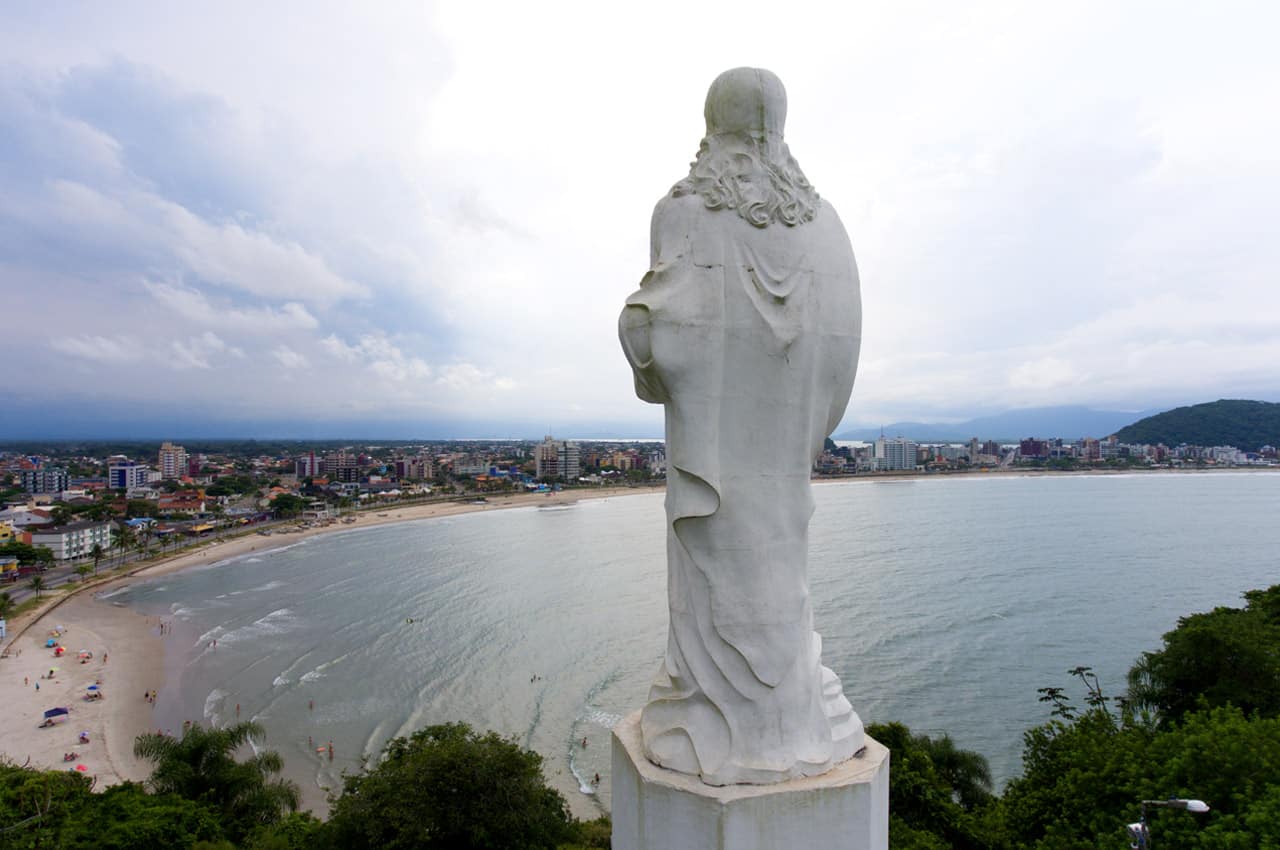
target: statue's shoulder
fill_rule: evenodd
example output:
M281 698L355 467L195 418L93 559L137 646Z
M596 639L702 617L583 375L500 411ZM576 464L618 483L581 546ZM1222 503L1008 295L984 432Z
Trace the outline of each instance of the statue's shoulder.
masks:
M709 213L701 196L692 193L678 194L671 192L659 199L654 208L652 219L656 223L662 220L692 218L700 214Z
M805 226L815 226L820 233L823 240L838 240L845 245L849 245L850 241L846 230L840 217L835 208L827 199L823 198L813 220Z

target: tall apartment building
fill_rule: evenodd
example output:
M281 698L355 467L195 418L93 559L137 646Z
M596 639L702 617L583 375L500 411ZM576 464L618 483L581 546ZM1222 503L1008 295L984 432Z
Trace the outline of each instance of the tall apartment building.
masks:
M316 477L321 475L321 460L317 458L314 451L310 451L296 460L295 465L296 476L300 479L308 477Z
M431 458L423 455L412 457L399 457L395 459L393 464L396 477L403 480L426 480L434 477L434 468Z
M158 461L161 479L174 479L184 477L187 473L187 464L188 456L184 447L165 442L160 446Z
M357 466L356 457L349 452L344 451L330 452L324 457L322 467L324 474L336 480L349 480L350 470L355 470Z
M580 450L577 443L566 441L559 441L548 435L535 449L536 477L540 479L560 478L567 481L576 479L580 473Z
M67 471L60 467L45 467L35 470L22 470L21 475L22 485L25 491L32 494L43 493L59 493L68 488L69 481Z
M108 485L110 489L132 490L138 487L144 486L150 482L152 470L148 467L136 461L126 460L114 460L109 463L108 470Z
M882 436L875 441L875 451L876 465L878 469L888 471L914 470L916 466L917 454L917 444L907 438L887 438Z

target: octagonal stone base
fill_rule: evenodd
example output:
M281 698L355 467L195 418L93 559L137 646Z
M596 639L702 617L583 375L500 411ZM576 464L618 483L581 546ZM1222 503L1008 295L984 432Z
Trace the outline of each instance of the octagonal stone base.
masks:
M616 850L794 850L800 848L887 850L888 839L889 751L868 736L865 751L822 775L770 785L708 786L695 777L657 767L643 757L638 710L614 727L612 742L612 847Z

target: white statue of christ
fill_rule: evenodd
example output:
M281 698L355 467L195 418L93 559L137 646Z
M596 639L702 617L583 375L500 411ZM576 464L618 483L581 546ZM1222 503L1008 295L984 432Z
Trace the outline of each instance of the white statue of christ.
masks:
M863 748L864 731L835 674L821 664L821 639L814 629L807 574L807 530L813 507L809 481L813 461L844 413L854 381L862 331L859 281L850 241L834 209L817 195L782 140L787 100L780 80L769 71L739 67L716 78L705 100L706 135L689 173L657 205L652 218L650 268L620 317L620 335L640 399L665 405L668 475L666 503L670 624L666 654L640 718L644 754L659 766L699 776L708 784L764 784L823 773Z

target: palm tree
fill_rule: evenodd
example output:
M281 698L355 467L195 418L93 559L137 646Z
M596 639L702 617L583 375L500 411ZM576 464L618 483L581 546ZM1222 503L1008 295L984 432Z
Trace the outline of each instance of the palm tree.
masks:
M969 810L990 798L992 781L989 767L986 759L977 752L957 748L948 734L936 739L921 735L918 739L923 748L928 752L937 773L951 788L961 806Z
M0 619L6 619L9 614L14 607L14 603L9 592L0 592Z
M121 564L128 550L133 546L135 535L131 526L123 525L120 529L115 541L118 550L121 554Z
M95 542L91 549L90 555L93 559L92 571L95 576L97 575L99 564L105 554L102 545Z
M37 599L39 599L41 592L44 588L44 577L37 575L30 578L29 586L35 591Z
M86 564L83 564L76 567L75 571L80 577L81 583L85 580L91 571L93 571L93 567Z
M154 733L143 734L135 740L134 755L155 765L148 784L155 793L174 793L188 799L203 801L222 810L224 824L233 840L237 840L255 826L273 823L285 813L298 810L301 792L294 782L272 777L283 769L283 759L274 751L263 751L243 762L235 760L234 753L253 738L264 737L263 726L247 720L224 728L206 728L197 723L187 728L180 738Z

